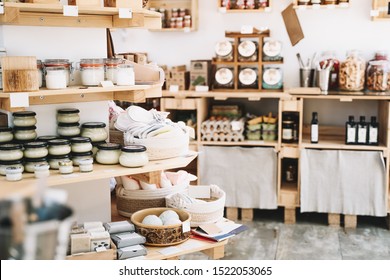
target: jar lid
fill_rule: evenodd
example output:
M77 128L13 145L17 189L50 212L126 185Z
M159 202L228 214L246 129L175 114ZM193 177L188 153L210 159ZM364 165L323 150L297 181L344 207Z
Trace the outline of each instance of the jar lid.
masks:
M105 64L108 66L117 66L119 64L123 63L123 59L119 58L108 58L106 59L105 60Z
M100 141L96 142L92 142L92 145L96 147L101 144L103 144L107 142L105 141Z
M62 114L72 114L79 113L80 111L79 109L73 108L63 108L65 109L61 109L57 110L57 113Z
M73 166L73 161L68 159L64 160L58 162L59 166Z
M104 66L104 59L100 59L99 58L95 59L81 59L80 62L80 67L99 67Z
M23 160L13 160L11 161L0 161L0 165L9 165L22 164L23 162Z
M22 149L22 145L21 144L11 143L9 144L4 144L0 145L0 150L15 150Z
M36 128L36 126L27 126L25 127L15 126L12 128L16 131L23 130L35 130Z
M218 83L222 85L226 85L230 83L233 79L233 72L231 69L227 68L219 68L215 74L215 78Z
M263 78L264 82L269 85L274 85L278 84L281 80L282 78L281 71L277 68L269 68L264 71Z
M112 143L102 143L104 144L100 144L96 147L100 150L117 150L121 149L121 145L120 144Z
M24 144L24 148L37 148L46 147L48 146L47 142L41 141L32 141L34 142L29 142Z
M85 165L89 164L88 165L93 163L93 159L91 158L87 158L79 160L79 165Z
M92 140L88 137L72 137L74 138L70 138L70 142L73 144L74 143L90 143L91 141Z
M68 154L64 155L49 155L48 159L50 160L54 160L65 159L69 158L71 156Z
M134 68L134 66L130 64L122 64L118 65L118 68Z
M240 82L244 85L251 85L255 83L257 79L257 76L256 71L251 68L245 68L241 70L239 74L239 78Z
M147 150L145 146L139 145L128 145L130 146L126 146L121 149L122 151L130 153L143 152L145 152Z
M12 128L10 127L3 126L5 127L0 127L0 132L12 132Z
M41 164L34 165L34 170L37 171L44 171L49 170L50 166L48 163L39 163Z
M91 156L93 155L92 151L87 151L89 152L77 153L73 152L71 153L71 157L78 157L87 156Z
M62 66L47 66L46 68L45 66L46 72L55 71L65 71L66 69L66 67Z
M106 126L106 124L102 122L87 122L82 124L82 128L105 128Z
M243 41L239 44L238 49L239 54L244 57L249 57L255 54L256 50L256 44L252 41L248 40L244 40L246 41Z
M18 112L14 112L13 115L15 117L25 117L36 116L36 113L32 111L22 111Z
M231 42L227 40L225 40L217 43L215 47L215 53L219 56L226 56L230 54L233 50L233 46Z
M70 141L66 139L52 139L54 140L49 140L48 142L49 146L67 145L70 145Z
M58 126L61 127L79 127L80 125L78 122L76 123L58 123Z
M69 59L47 59L45 60L44 61L44 65L47 66L70 66L70 62Z
M47 142L51 140L58 139L58 136L50 135L46 136L40 136L35 140L43 141Z
M45 157L41 157L43 158L26 158L24 159L25 163L30 162L47 162L47 158Z
M282 46L281 42L279 41L271 39L264 43L263 50L264 54L268 56L269 57L275 57L281 54Z
M6 174L14 174L21 173L23 172L23 168L19 166L18 167L14 166L10 167L7 167L5 170Z

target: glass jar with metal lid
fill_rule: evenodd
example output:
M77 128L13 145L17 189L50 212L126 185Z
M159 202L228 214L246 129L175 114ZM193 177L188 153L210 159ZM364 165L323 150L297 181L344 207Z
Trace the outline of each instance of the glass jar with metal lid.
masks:
M222 67L218 69L217 70L215 74L214 84L214 88L219 89L233 89L234 87L234 77L233 70L232 68Z
M24 169L23 165L23 161L21 160L16 160L12 161L0 161L0 175L6 176L6 168L9 167L17 167L22 168L22 173Z
M243 88L258 89L258 76L257 69L255 68L242 68L239 73L239 78L238 76L239 84L239 88Z
M123 59L119 58L107 58L109 59L105 59L105 79L111 81L112 81L113 84L117 84L118 66L123 63Z
M0 127L0 144L8 143L12 141L13 139L13 131L11 127Z
M66 139L56 139L48 141L48 146L49 155L52 156L68 155L71 151L70 141Z
M22 179L22 176L23 168L22 168L19 166L15 166L11 167L7 167L5 170L6 174L6 180L9 181L18 181Z
M9 144L4 144L0 145L0 161L10 161L19 160L23 158L22 144L17 144L11 143Z
M37 136L36 130L36 126L32 126L20 127L16 126L12 129L14 129L14 136L15 140L17 140L21 142L26 142L35 140Z
M37 142L29 142L25 144L24 145L24 157L27 158L42 158L47 156L48 154L48 146L47 142L39 141L35 141Z
M366 64L365 59L361 56L359 51L353 50L348 52L346 60L340 63L339 74L339 86L340 90L349 91L360 91L364 89L365 82L366 68Z
M91 139L87 137L75 137L70 139L71 144L71 148L72 152L76 153L80 153L92 151L93 145L92 147Z
M65 109L61 109L57 110L57 114L56 118L58 123L78 123L80 119L80 118L79 114L80 110L75 108L63 108Z
M100 163L101 164L105 164L110 165L119 163L119 157L121 153L121 146L120 144L112 143L106 143L98 145L98 150L96 156L96 162Z
M82 160L87 159L91 159L93 160L92 154L92 150L91 152L79 153L71 153L71 157L74 166L79 166L79 162Z
M67 86L67 77L68 73L65 67L58 66L56 67L46 67L45 70L46 74L45 76L46 88L49 89L65 89Z
M282 89L283 87L283 78L282 71L280 68L272 67L265 67L264 70L262 80L262 88L265 89Z
M73 173L73 161L69 159L67 159L59 161L59 168L60 174L69 174Z
M282 142L285 143L293 143L294 141L293 132L294 126L294 122L290 117L286 117L286 119L282 120Z
M81 82L83 86L97 86L99 85L102 80L103 82L105 78L104 65L104 59L81 59L80 62Z
M11 115L13 115L13 125L19 127L25 127L34 126L37 122L36 117L36 113L32 111L23 111L19 112L15 112Z
M253 62L258 60L258 47L256 42L249 40L243 40L238 46L238 57L239 61L249 61Z
M281 53L282 51L282 44L280 41L272 39L273 38L266 38L264 39L263 52L263 61L281 61L282 59Z
M83 123L81 127L81 136L90 138L92 142L97 142L104 141L108 138L108 134L105 128L106 124L102 122L86 122L88 123Z
M215 51L217 58L218 61L233 61L233 45L230 41L226 40L225 40L218 42L215 47Z
M67 59L45 59L44 62L45 72L47 72L47 68L50 67L62 67L64 70L65 80L65 84L66 84L65 88L70 85L71 75L73 71L71 62Z
M50 176L50 170L49 172L50 167L48 163L46 162L47 163L43 163L35 164L34 167L34 172L35 178L45 178L49 176Z
M121 64L118 66L117 79L117 85L120 86L126 86L135 85L135 80L134 69L133 65L129 64Z
M34 173L35 171L35 165L48 164L46 156L45 158L35 158L25 159L24 162L24 171L30 173Z
M390 72L389 65L388 61L382 60L378 60L374 61L370 61L368 66L367 69L367 73L366 82L367 90L375 92L384 92L388 90L389 89L390 77Z
M149 160L146 147L141 145L130 145L122 148L121 151L122 151L119 158L119 162L122 166L129 167L141 167L145 165L149 162Z
M49 156L48 161L51 169L58 170L59 168L59 162L68 159L70 159L70 155L68 153L67 155L51 156Z
M58 135L62 136L63 137L74 137L79 136L81 131L80 129L80 125L77 121L77 123L58 123L57 131Z

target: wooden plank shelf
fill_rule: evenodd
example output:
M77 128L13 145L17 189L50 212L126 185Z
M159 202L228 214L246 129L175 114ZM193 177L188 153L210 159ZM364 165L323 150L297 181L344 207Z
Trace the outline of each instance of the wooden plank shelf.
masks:
M208 97L221 100L225 100L229 98L242 98L250 100L260 100L263 98L289 99L292 97L287 93L282 92L278 91L266 91L262 92L256 91L238 91L232 90L234 91L210 91L206 92L190 91L180 91L176 92L164 91L162 93L162 97L188 98L193 97Z
M213 146L255 146L274 147L278 147L278 143L277 140L273 141L266 141L258 140L260 141L250 140L246 140L244 141L236 142L232 142L212 141L202 141L198 142L202 145Z
M327 149L348 150L373 151L383 151L386 155L387 149L388 148L384 145L375 146L365 145L346 145L343 141L335 139L336 140L321 140L321 134L320 136L319 143L315 144L310 143L310 139L303 139L301 144L300 146L301 148L314 149Z
M75 102L86 102L110 100L118 100L138 103L140 102L144 102L146 98L154 98L161 97L161 87L158 83L154 85L117 86L107 88L99 87L83 87L79 86L69 87L65 89L53 90L42 89L42 90L35 92L26 92L29 97L29 105L40 105L55 104ZM15 107L11 102L11 95L20 93L5 93L0 90L0 109L6 110L11 112L25 109L21 107Z
M148 173L170 169L184 167L186 166L197 157L197 152L190 151L188 155L174 158L156 161L150 161L146 166L137 168L128 168L118 165L108 165L94 164L94 170L91 172L83 173L79 172L78 167L75 167L74 173L67 175L61 175L58 170L50 170L51 175L47 178L46 182L47 186L56 186L81 182L85 182L121 176ZM35 178L33 173L23 173L23 178L21 181L13 182L6 181L6 177L2 176L0 178L0 199L8 198L15 195L30 196L36 191L37 179Z
M152 28L156 29L161 28L161 14L159 13L137 8L133 9L132 18L119 18L119 8L103 7L78 7L78 16L74 17L63 15L63 5L58 4L18 3L6 2L4 5L4 15L0 15L0 23L4 25L40 26L78 27L91 27L120 28L135 27Z
M294 0L294 4L293 8L295 9L302 10L313 10L326 9L330 10L335 9L345 9L350 7L348 6L350 6L348 2L344 3L336 4L316 4L304 5L300 5L298 4L298 0Z

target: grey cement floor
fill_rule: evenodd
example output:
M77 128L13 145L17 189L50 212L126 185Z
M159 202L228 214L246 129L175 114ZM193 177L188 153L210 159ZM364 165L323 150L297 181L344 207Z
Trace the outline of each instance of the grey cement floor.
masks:
M250 229L230 239L228 244L225 248L225 255L223 259L230 260L348 260L390 260L390 232L387 226L386 218L364 217L358 217L358 225L356 229L346 229L342 227L336 228L327 226L327 214L297 213L297 223L293 225L283 224L283 208L276 211L255 210L254 222L237 222L247 224ZM182 259L208 259L205 255L200 253L183 256Z

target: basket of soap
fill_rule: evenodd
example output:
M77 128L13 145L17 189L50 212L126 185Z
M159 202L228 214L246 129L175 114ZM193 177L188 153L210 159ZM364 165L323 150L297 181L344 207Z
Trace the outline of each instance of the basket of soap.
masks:
M153 246L170 246L179 244L189 239L190 235L190 227L191 215L186 211L178 209L174 209L163 207L159 208L153 208L141 210L134 213L131 217L131 221L135 226L136 232L146 238L146 245Z
M167 207L170 207L184 210L191 214L191 227L196 227L203 224L215 223L223 218L226 196L225 192L222 189L215 185L210 185L208 186L189 186L188 193L178 193L169 195L165 198Z

